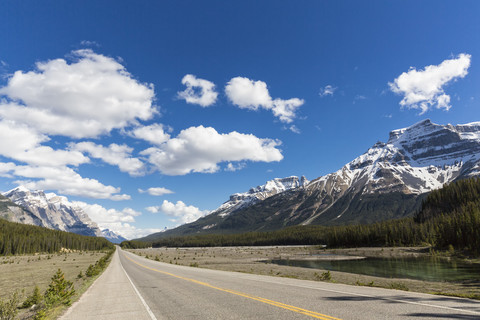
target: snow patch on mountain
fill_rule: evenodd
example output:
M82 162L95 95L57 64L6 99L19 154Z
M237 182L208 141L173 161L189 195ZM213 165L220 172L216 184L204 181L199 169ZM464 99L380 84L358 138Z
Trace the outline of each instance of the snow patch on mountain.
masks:
M294 192L301 189L310 194L316 192L324 197L330 197L331 201L327 205L320 201L317 205L316 213L304 222L309 223L332 206L339 199L348 192L367 194L379 193L402 192L406 194L420 194L440 188L445 184L453 181L457 178L475 176L480 173L480 122L454 126L449 124L445 125L434 124L428 119L419 122L409 127L391 131L387 143L378 142L364 153L337 171L318 178L310 182L303 178L292 177L271 180L264 185L253 188L244 193L231 194L230 199L213 212L221 217L225 217L236 211L262 201L269 197L283 193L287 191Z
M232 212L251 205L277 194L290 190L300 188L308 184L310 182L304 177L299 178L294 176L283 178L276 178L267 182L263 185L252 188L248 191L243 193L236 193L230 196L230 199L223 204L217 209L210 214L215 214L221 217L227 216Z
M127 240L127 239L123 237L108 229L104 229L100 232L102 232L102 236L104 237L111 242L114 243L118 244L122 242Z
M40 190L31 191L23 186L20 186L2 194L12 202L20 207L24 208L21 213L17 213L14 220L17 222L32 224L53 229L76 233L83 235L102 237L106 237L108 240L113 239L124 239L112 231L102 232L96 223L90 219L87 213L78 206L69 201L66 197L57 195L54 193L46 193Z

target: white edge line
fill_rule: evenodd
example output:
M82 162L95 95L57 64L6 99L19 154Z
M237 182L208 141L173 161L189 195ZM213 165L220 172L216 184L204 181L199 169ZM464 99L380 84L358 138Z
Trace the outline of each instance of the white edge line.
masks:
M471 310L437 305L417 302L400 299L386 297L376 296L364 294L355 293L329 289L310 286L304 285L293 284L289 284L285 283L284 285L286 285L311 289L348 295L365 297L368 298L374 298L383 300L388 301L410 304L442 309L467 313L474 314L480 314L479 312ZM274 282L263 279L259 279L256 281L279 284L282 285L283 283Z
M145 301L136 287L128 275L123 266L120 260L120 265L126 276L136 293L139 298L144 306L149 315L152 320L157 320L157 319Z
M305 285L287 283L283 283L275 281L271 281L270 279L256 279L253 281L258 281L267 283L271 283L279 285L287 285L289 286L306 288L316 290L336 293L349 295L354 296L359 296L369 298L374 298L389 301L408 304L423 306L454 311L473 314L480 314L480 312L475 311L466 309L462 309L453 307L441 306L440 305L424 303L411 301L400 299L379 296L363 294L330 289L323 288ZM143 302L143 300L135 287L132 282L132 285L137 292ZM214 271L218 271L220 270L206 269L202 270ZM148 306L144 303L148 310L149 310ZM240 273L244 276L246 274ZM251 280L251 278L245 278ZM454 299L456 297L450 297ZM130 278L127 276L131 282ZM419 293L425 295L427 294ZM460 297L456 299L461 299Z

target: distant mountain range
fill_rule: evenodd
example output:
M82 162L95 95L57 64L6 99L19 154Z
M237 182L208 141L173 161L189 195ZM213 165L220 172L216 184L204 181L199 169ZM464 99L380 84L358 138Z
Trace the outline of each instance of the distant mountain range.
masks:
M86 213L80 208L72 203L65 197L57 195L53 193L45 193L39 190L33 192L21 186L0 195L0 217L10 221L40 226L52 229L60 230L88 236L104 237L115 244L125 240L126 239L107 229L101 231L96 223L92 221Z
M480 122L461 125L439 125L425 120L407 128L391 131L388 142L378 142L364 153L337 171L310 181L303 178L291 177L269 181L265 185L254 188L244 193L233 194L230 199L208 215L194 222L169 230L142 238L142 240L150 240L170 236L209 233L227 233L274 230L293 225L307 225L311 224L332 225L373 222L412 215L419 207L424 196L429 192L455 180L480 175Z

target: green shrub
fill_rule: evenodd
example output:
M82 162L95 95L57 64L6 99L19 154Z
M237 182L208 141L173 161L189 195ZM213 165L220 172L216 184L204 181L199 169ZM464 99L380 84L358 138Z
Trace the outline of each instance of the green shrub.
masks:
M21 306L21 308L29 308L33 306L34 305L38 305L42 300L42 295L40 294L40 290L38 286L35 286L35 287L31 295L26 298L26 299Z
M320 276L319 274L315 272L314 275L315 279L319 281L331 281L332 278L331 275L330 271L325 271L327 272L323 272Z
M11 296L9 300L5 300L0 299L0 320L9 320L14 319L18 312L17 308L19 301L18 293L16 292L11 295Z
M85 274L87 277L91 277L97 274L98 274L98 272L95 267L94 265L90 264L85 273Z
M392 282L389 287L392 289L402 290L405 291L409 291L409 289L404 283L398 282Z

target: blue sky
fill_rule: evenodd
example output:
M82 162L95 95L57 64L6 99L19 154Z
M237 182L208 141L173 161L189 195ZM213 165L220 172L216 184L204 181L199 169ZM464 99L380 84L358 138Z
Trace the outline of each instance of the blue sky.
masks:
M364 152L377 141L386 141L391 130L409 126L425 118L439 124L480 122L480 69L476 62L480 54L480 3L476 1L227 1L7 1L0 2L0 190L6 191L20 184L64 195L84 208L96 222L131 238L190 221L216 208L233 193L246 191L273 178L304 174L310 180L334 171Z

